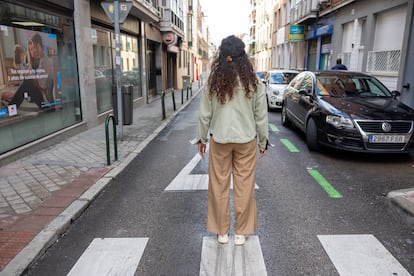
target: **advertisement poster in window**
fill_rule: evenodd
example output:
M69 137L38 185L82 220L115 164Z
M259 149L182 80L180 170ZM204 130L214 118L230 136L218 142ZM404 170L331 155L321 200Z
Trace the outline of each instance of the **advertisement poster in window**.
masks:
M48 33L16 28L5 26L0 26L0 46L1 50L0 61L1 65L0 84L0 93L1 97L0 110L0 125L7 122L9 124L21 119L33 117L42 112L47 112L59 110L62 106L60 88L61 90L59 67L58 69L57 40L56 35Z

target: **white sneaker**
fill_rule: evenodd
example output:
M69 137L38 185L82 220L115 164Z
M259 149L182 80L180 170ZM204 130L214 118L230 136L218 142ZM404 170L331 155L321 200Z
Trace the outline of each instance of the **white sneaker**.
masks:
M226 234L222 235L216 235L219 237L217 238L219 243L222 244L227 244L229 240L229 236L227 232Z
M235 236L234 243L236 246L243 245L245 244L247 236L245 235L238 235L236 234Z

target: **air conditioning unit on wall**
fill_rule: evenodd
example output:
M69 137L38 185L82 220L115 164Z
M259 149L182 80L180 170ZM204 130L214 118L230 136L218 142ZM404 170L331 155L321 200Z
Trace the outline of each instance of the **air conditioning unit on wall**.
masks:
M332 0L319 0L319 4L329 5L331 1Z

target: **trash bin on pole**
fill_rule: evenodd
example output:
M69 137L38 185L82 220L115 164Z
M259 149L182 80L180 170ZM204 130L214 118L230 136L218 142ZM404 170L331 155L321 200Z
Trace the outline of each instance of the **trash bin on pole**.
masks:
M190 76L184 75L183 77L182 75L183 89L191 88L191 85Z
M123 125L131 125L133 122L133 86L131 85L124 85L121 87L122 101L122 121ZM115 119L117 126L118 124L118 116L117 99L117 95L116 86L114 86L112 90L112 96L113 112Z
M131 125L133 122L133 86L131 85L124 85L121 90L122 92L123 115L123 125Z

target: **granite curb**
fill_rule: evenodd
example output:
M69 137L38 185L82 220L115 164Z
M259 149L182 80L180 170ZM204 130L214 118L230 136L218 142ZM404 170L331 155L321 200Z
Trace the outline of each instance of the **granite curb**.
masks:
M409 224L412 229L414 229L414 188L407 188L409 189L404 189L392 191L387 194L387 198L391 206L395 207L396 210L399 215Z

